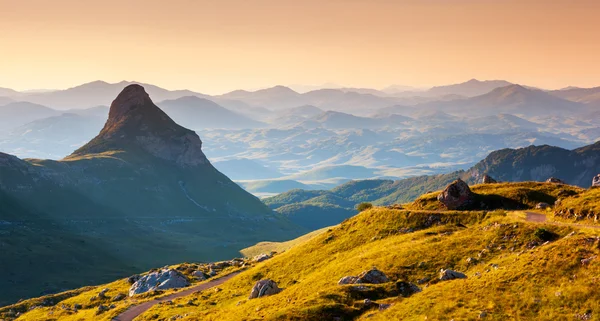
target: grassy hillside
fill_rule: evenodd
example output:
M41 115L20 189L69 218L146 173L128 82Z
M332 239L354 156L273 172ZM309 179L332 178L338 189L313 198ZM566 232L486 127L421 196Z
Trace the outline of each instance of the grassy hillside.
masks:
M600 294L597 289L597 276L600 272L600 242L596 231L578 226L529 223L503 208L492 211L468 211L418 210L412 209L420 206L431 207L433 193L425 195L413 204L404 204L407 209L399 210L377 207L367 210L280 254L243 272L214 290L197 293L175 300L170 304L156 305L136 320L311 320L468 320L482 318L497 320L520 319L533 320L596 319L600 313ZM529 208L539 201L559 197L568 193L581 196L591 192L574 187L556 184L521 183L480 185L473 188L476 193L495 200L500 197L510 200L507 204L519 204L524 208ZM53 307L40 308L24 314L19 320L55 320L93 320L86 309L63 318L62 308L57 304ZM360 273L377 266L391 281L381 284L337 285L339 278ZM247 299L254 282L268 278L274 280L283 291L274 295L251 300ZM444 281L439 279L440 269L451 269L465 274L467 278ZM406 291L408 281L422 290L413 294ZM85 296L71 298L69 304L86 300ZM365 304L365 299L371 300L377 304ZM387 304L381 309L376 308L380 304Z
M330 227L326 227L311 232L292 240L283 242L260 242L255 245L241 250L242 255L249 257L254 257L261 254L266 253L276 252L278 253L286 251L293 247L301 244L325 232L330 229Z

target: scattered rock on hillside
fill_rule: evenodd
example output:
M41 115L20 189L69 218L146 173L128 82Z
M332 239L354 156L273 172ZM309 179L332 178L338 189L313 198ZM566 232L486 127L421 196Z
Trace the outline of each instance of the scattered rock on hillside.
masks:
M104 313L104 312L109 310L109 308L107 306L103 305L99 305L96 311L96 315L98 315Z
M273 280L268 279L264 279L257 282L253 287L250 294L249 299L253 299L276 294L282 291Z
M390 281L386 275L382 272L375 268L370 269L372 270L362 272L358 277L357 281L355 283L373 284L377 284L386 283Z
M450 210L464 209L469 207L474 201L474 193L470 189L467 183L466 183L460 179L458 179L449 185L438 195L437 199L443 204Z
M344 276L346 277L342 277L338 282L338 285L344 285L351 284L355 284L358 279L358 277L356 276Z
M439 279L442 281L450 280L455 279L464 279L468 277L464 274L460 272L455 271L448 269L441 269Z
M409 297L415 293L421 292L421 288L414 284L413 283L401 281L396 283L396 286L401 296L405 297Z
M128 281L128 283L132 285L133 284L140 279L140 275L132 275L134 276L130 276L127 281Z
M262 262L271 258L271 255L262 253L264 254L260 254L254 257L253 260L255 262Z
M565 184L564 181L563 181L559 179L554 177L551 177L547 179L546 182L547 183L564 184Z
M202 281L207 279L206 275L201 271L194 271L192 274L192 276L196 278L198 280Z
M113 297L112 300L113 302L120 301L124 299L125 299L126 295L122 293L119 293Z
M536 204L536 209L546 209L550 207L551 206L547 203L543 202Z
M189 286L188 280L180 273L172 269L164 269L160 271L151 273L142 277L132 285L129 291L129 296L144 293L149 291L179 288Z
M486 174L486 175L483 176L482 180L482 184L489 184L498 183L495 179L490 176Z
M600 174L599 174L595 176L592 181L592 186L595 187L600 187Z
M106 294L109 290L110 289L106 288L104 289L98 293L98 297L99 299L103 299L107 298L106 295Z
M359 276L346 276L341 278L338 282L339 285L354 284L377 284L386 283L390 281L388 277L382 272L375 268L367 271L362 272Z

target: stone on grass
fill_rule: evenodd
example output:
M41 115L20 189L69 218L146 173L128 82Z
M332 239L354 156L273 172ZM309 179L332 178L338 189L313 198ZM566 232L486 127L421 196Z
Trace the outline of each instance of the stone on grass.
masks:
M157 290L162 290L186 287L189 286L189 282L182 274L175 270L171 269L164 269L159 271L147 274L135 282L131 287L129 291L129 296Z
M253 299L276 294L282 291L273 280L268 279L264 279L255 283L253 287L249 296L249 299Z
M468 209L474 202L474 193L470 189L467 183L466 183L460 179L458 179L449 185L439 194L437 198L447 209L452 210Z
M460 272L455 271L448 269L441 269L439 279L442 281L450 280L455 279L464 279L468 277L464 274Z

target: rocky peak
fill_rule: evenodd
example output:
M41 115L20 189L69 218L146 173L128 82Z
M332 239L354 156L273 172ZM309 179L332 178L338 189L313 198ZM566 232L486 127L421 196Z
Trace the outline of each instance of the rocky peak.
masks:
M186 167L209 163L201 149L202 142L196 133L177 124L158 107L154 104L142 86L134 84L124 88L111 105L107 122L99 134L87 144L74 152L69 158L89 154L96 154L111 151L137 152L142 151L147 152L157 157L174 162L178 165Z

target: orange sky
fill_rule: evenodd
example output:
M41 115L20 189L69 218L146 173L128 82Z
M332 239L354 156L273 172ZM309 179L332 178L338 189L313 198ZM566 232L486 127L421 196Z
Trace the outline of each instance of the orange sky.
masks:
M470 79L501 79L549 88L573 85L589 87L600 85L600 1L596 0L406 0L168 0L0 0L0 86L18 89L47 88L64 88L99 79L111 82L134 80L151 83L171 89L186 88L212 94L239 88L257 88L280 84L317 84L332 82L350 86L383 87L392 84L424 86L464 81Z

